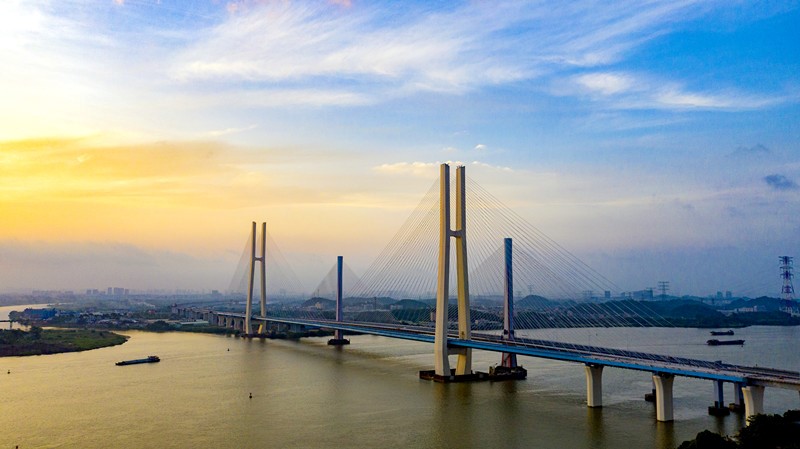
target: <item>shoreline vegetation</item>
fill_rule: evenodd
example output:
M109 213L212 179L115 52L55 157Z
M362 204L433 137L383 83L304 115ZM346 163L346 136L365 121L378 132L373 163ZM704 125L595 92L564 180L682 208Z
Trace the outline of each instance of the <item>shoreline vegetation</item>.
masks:
M800 449L800 410L790 410L781 415L774 415L760 414L748 419L748 425L740 429L738 433L732 437L726 436L707 430L698 433L694 439L683 442L677 449Z
M85 351L123 344L128 340L128 336L118 334L107 329L79 328L45 329L33 325L30 330L25 331L17 329L7 330L0 330L0 357L43 355ZM158 321L138 330L153 332L179 332L202 333L242 337L241 332L237 330L212 326L196 326L177 328L171 326L163 321ZM255 338L278 339L297 339L305 337L317 337L333 335L333 332L324 330L310 330L305 332L271 332L255 336Z
M0 331L0 357L12 357L34 355L59 354L66 352L77 352L119 345L129 340L127 336L104 330L90 329L43 329L34 325L29 331L14 329Z
M14 329L0 331L0 357L40 355L55 354L69 352L77 352L118 345L127 341L128 337L110 331L90 329L43 329L34 325L29 331Z

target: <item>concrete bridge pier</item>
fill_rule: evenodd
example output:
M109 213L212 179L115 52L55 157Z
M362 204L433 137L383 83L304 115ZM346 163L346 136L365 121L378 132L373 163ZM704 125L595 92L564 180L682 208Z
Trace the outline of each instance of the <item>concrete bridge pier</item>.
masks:
M655 385L656 393L656 415L657 421L664 422L669 422L674 420L673 415L673 395L672 391L673 385L674 375L663 373L655 373L652 377Z
M734 401L728 405L728 408L735 413L742 413L744 410L744 400L743 396L742 389L745 385L738 383L733 383L733 391Z
M602 377L603 365L587 364L583 367L585 368L587 391L587 406L591 408L598 408L602 407Z
M748 419L753 416L763 413L763 397L765 388L762 386L749 385L742 388L745 410L745 418Z
M708 411L709 415L716 416L726 416L730 414L730 410L725 406L723 390L723 386L724 382L720 380L713 380L714 392L714 398L715 398L713 406L709 406Z

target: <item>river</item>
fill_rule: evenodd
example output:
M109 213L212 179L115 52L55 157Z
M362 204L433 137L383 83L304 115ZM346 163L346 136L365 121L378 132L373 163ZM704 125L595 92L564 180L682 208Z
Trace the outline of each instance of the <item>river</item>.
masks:
M371 336L351 336L352 345L340 348L327 346L325 337L296 340L247 340L224 336L181 333L151 333L132 331L127 344L79 353L0 359L0 447L161 448L378 448L673 448L705 428L731 434L743 424L740 414L718 419L707 415L706 407L712 402L712 382L679 377L674 381L675 423L656 423L654 407L642 398L652 388L649 373L607 368L603 377L603 409L588 409L585 405L585 379L582 365L523 357L519 360L530 372L527 381L465 384L439 384L418 379L418 370L432 368L432 345ZM696 329L576 329L559 331L567 338L599 344L612 338L612 332L623 332L628 348L800 370L797 347L800 327L752 327L736 331L736 338L747 339L745 346L707 347L708 331ZM800 398L796 392L767 387L764 408L773 414L800 407ZM475 352L474 368L483 370L499 361L499 353ZM117 367L113 362L152 355L161 356L161 363ZM726 385L726 402L731 400L731 387Z

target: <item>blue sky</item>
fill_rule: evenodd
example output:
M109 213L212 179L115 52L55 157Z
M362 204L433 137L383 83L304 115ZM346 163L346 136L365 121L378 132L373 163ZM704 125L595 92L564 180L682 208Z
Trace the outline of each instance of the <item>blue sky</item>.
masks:
M666 1L624 2L418 2L166 1L92 1L9 1L0 5L0 138L6 158L0 159L2 211L26 219L1 226L7 264L47 274L50 268L33 257L15 263L9 256L24 251L46 260L50 251L80 256L95 257L100 247L115 261L128 257L120 248L151 255L150 272L110 271L97 279L77 272L45 287L89 288L91 283L150 283L165 288L220 288L250 220L269 219L274 233L297 261L326 260L351 247L354 268L365 267L435 178L440 161L467 163L471 176L564 246L596 266L625 290L645 288L667 278L676 293L701 295L734 288L751 295L778 293L777 256L798 254L800 186L800 4L796 2ZM77 161L74 175L55 187L46 182L53 177L32 155L33 146L53 160ZM41 282L8 268L0 278L7 290L30 288ZM85 167L85 161L110 160L139 167L134 176L117 170L110 187L107 166ZM41 203L73 212L54 218L63 234L42 238L53 219L33 207ZM136 225L109 218L96 228L84 217L92 211L138 217ZM339 224L319 231L305 224L313 216ZM356 222L374 219L382 226L364 233L353 231ZM160 250L180 255L172 265L158 265ZM162 166L165 159L181 169L179 174L141 168ZM175 221L202 223L196 231L184 232ZM186 266L197 266L198 277L186 273ZM159 237L165 228L178 238ZM37 142L48 139L46 152Z

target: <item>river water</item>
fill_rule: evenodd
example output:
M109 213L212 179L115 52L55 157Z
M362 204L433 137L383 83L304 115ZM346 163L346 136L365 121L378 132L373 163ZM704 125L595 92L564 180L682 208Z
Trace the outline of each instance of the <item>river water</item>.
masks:
M649 373L606 368L603 378L603 409L588 409L585 405L585 379L582 365L520 357L530 376L526 381L464 384L439 384L418 379L418 370L432 368L432 345L370 336L351 336L352 345L341 348L327 346L325 338L310 338L297 341L237 339L233 337L182 333L124 332L132 338L124 345L79 353L0 359L0 447L119 448L157 447L162 448L387 448L673 448L705 428L731 434L743 424L739 414L719 419L707 415L706 408L712 401L712 382L679 377L674 381L675 423L656 423L654 407L642 399L652 386ZM800 370L800 356L797 349L800 327L753 327L736 331L736 337L748 340L744 347L707 347L708 331L695 329L620 329L628 348ZM794 391L767 388L764 402L768 412L780 413L790 408L800 408L800 396ZM562 329L563 337L596 344L619 339L606 329ZM475 352L474 368L483 370L499 361L499 353ZM114 361L160 355L161 363L117 367ZM731 387L726 386L726 400L731 400Z

